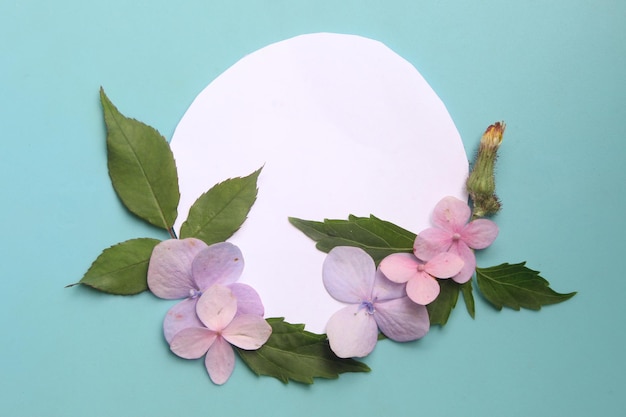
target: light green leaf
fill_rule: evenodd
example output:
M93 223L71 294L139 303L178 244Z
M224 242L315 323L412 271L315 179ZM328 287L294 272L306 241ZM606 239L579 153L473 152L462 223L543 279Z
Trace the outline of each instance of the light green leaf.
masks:
M293 217L289 218L290 223L316 242L316 248L326 253L336 246L353 246L362 248L372 257L377 265L385 257L393 253L402 252L412 252L416 235L392 223L379 219L371 214L369 218L350 215L348 220L332 220L326 219L322 222L298 219Z
M120 243L104 250L101 254L93 263L78 284L83 284L103 292L119 295L132 295L147 290L147 271L150 258L153 249L160 241L156 239L146 238L137 238Z
M101 87L100 93L107 133L108 167L114 189L123 203L130 211L144 220L158 227L168 230L172 228L177 216L177 208L180 196L179 192L177 172L172 152L166 140L155 129L136 120L128 118L121 114L108 98Z
M488 268L477 268L477 281L479 289L485 298L499 310L504 306L517 310L524 308L535 310L539 310L541 306L563 302L574 296L576 292L561 294L554 291L549 287L549 282L540 276L538 272L525 267L525 262L517 264L510 264L506 263Z
M287 384L291 380L312 385L316 377L333 379L338 378L339 374L347 372L369 372L370 368L363 363L352 359L340 359L331 351L326 336L307 332L302 324L292 324L285 322L283 318L271 318L266 320L272 327L272 334L267 342L260 349L251 351L237 349L240 356L247 365L258 375L272 376Z
M261 168L253 173L243 178L239 177L229 179L216 185L199 197L190 209L188 218L183 224L180 232L181 238L195 237L209 244L225 241L233 235L241 226L246 219L249 212L256 199L257 193L257 181Z

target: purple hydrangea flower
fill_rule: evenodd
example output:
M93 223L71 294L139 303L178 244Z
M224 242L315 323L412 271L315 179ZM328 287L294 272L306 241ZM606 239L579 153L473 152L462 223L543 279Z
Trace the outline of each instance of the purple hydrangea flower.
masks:
M253 288L245 284L236 283L243 271L244 263L242 254L238 247L228 242L217 243L210 246L195 238L180 239L172 239L161 242L153 249L148 270L147 279L150 290L158 297L166 299L186 299L170 308L165 318L163 326L165 339L170 343L175 334L188 327L201 327L202 323L196 313L196 304L204 291L217 284L225 286L234 294L238 304L237 314L251 314L263 317L264 307L258 294Z
M430 327L428 312L424 306L413 303L407 296L404 285L392 282L376 269L373 259L362 249L354 247L335 247L328 254L323 265L323 282L330 295L334 298L349 305L335 313L328 321L326 330L331 348L336 355L343 358L367 356L375 347L379 330L390 339L401 342L419 339L427 333Z

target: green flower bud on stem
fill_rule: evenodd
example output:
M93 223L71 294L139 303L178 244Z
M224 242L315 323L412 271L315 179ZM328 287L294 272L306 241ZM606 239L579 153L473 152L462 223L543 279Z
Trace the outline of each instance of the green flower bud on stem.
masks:
M498 122L489 126L482 136L477 156L472 170L466 183L467 190L473 202L474 208L474 217L483 217L495 214L500 210L501 205L495 193L495 181L494 168L497 157L497 152L501 143L505 127L504 122Z

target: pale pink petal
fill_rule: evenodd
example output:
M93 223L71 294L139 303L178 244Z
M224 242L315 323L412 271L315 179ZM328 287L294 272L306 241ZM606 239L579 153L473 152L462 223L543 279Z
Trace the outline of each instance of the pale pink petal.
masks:
M192 266L192 271L195 282L201 292L215 284L227 285L235 282L240 277L244 267L244 262L242 254L238 247L228 242L221 242L209 246L195 257Z
M379 265L380 269L385 276L390 280L397 283L404 283L410 280L417 273L418 267L421 263L416 259L414 255L407 253L395 253L384 258Z
M374 348L376 344L378 335L377 325L373 316L369 313L367 308L359 308L359 304L355 304L346 307L336 312L329 320L326 327L326 331L329 341L331 349L337 356L342 358L359 357L367 356Z
M353 247L342 246L333 248L328 254L324 261L322 273L324 286L330 295L337 300L348 303L357 303L361 300L370 297L375 277L375 265L373 260L366 252L359 248Z
M237 300L237 315L246 314L252 314L260 317L264 317L264 307L260 297L256 291L249 285L239 283L229 284L228 286Z
M407 282L406 290L409 298L414 302L421 305L427 305L436 299L440 291L440 286L436 279L424 272L419 272L414 278Z
M486 219L478 219L467 224L461 233L461 238L470 248L477 249L483 249L491 245L496 238L499 230L497 225L493 221Z
M249 350L255 350L261 347L267 341L271 334L272 330L271 326L263 318L256 315L237 315L231 322L222 332L223 338L230 343L242 349Z
M154 293L157 297L168 299L176 299L188 297L191 290L198 290L192 276L192 263L197 254L208 247L205 243L200 240L192 238L178 240L174 239L166 240L157 244L152 253L149 264L147 275L147 280L150 291Z
M429 316L426 307L415 303L405 296L397 299L376 303L374 316L379 328L383 334L394 341L403 342L419 339L425 335L429 330L430 325Z
M170 345L172 352L181 357L187 359L196 359L202 357L210 348L216 339L217 335L216 333L203 327L194 327L192 328L187 328L180 331L172 338Z
M413 248L415 256L424 261L428 261L439 253L446 252L452 244L453 240L453 233L444 229L436 228L430 228L421 232L415 239Z
M425 264L423 269L429 274L438 278L449 278L458 274L463 267L464 263L463 259L459 255L449 252L444 253L440 253Z
M463 267L458 274L452 277L453 280L458 283L464 283L470 280L474 273L476 268L476 261L474 252L462 241L458 241L458 242L450 248L450 253L454 253L458 255L464 262Z
M405 285L398 283L393 282L384 275L380 269L376 271L374 287L372 293L372 299L379 301L384 301L402 297L406 296Z
M224 384L229 378L234 370L235 362L235 357L233 349L222 337L218 337L208 351L205 360L205 365L208 373L213 383L220 385Z
M204 292L197 302L196 308L196 312L199 318L206 327L217 332L222 331L233 319L237 311L237 301L230 289L221 285L213 285Z
M443 198L434 208L432 217L432 221L435 226L454 233L459 232L468 221L471 215L471 209L467 203L455 197L448 196Z
M191 327L205 327L198 318L196 312L196 298L188 298L174 305L166 314L163 324L164 335L167 342L170 343L175 334L183 329Z

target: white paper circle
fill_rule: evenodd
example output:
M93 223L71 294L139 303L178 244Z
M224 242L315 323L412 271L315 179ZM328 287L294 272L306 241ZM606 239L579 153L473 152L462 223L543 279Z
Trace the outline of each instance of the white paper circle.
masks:
M374 215L417 233L428 226L432 208L444 196L451 195L465 199L464 184L468 171L467 158L459 135L443 103L415 68L380 42L352 35L320 33L300 36L270 45L243 58L207 86L194 101L177 127L171 144L178 167L181 195L177 228L182 224L193 201L213 185L231 177L246 176L261 167L258 198L242 228L229 240L241 248L246 263L241 281L250 284L259 292L266 308L266 317L285 317L290 323L305 323L308 330L322 333L329 317L343 305L330 297L322 285L321 268L325 255L317 250L314 243L288 222L288 216L320 221L326 218L346 219L349 214L364 216Z

